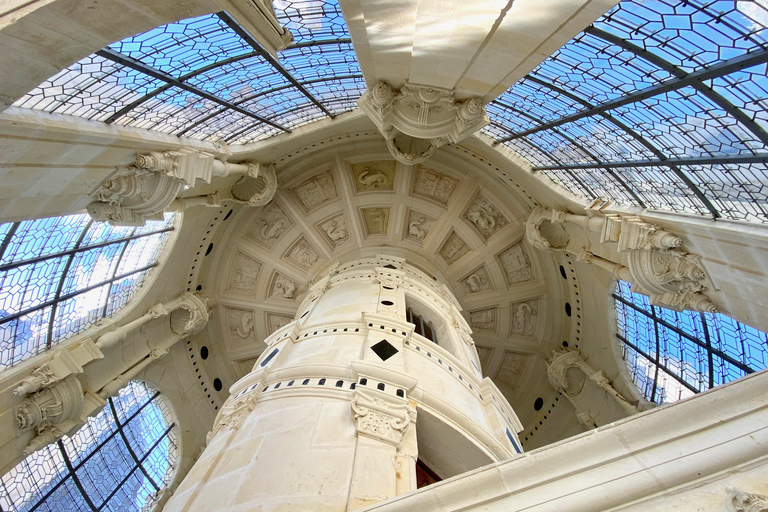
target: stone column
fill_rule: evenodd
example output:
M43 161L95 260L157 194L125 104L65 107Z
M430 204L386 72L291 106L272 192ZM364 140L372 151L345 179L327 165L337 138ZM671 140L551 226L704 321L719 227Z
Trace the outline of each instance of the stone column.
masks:
M374 256L336 265L319 277L300 306L295 320L266 338L267 347L252 372L229 388L232 394L222 407L208 439L208 447L166 505L165 511L252 510L300 510L352 511L416 489L416 462L419 457L442 478L515 455L516 433L522 429L510 408L488 407L490 393L479 372L468 361L464 347L450 341L462 337L454 330L466 327L453 297L430 277L398 257ZM429 339L414 332L415 325L405 320L407 306L431 322L437 335Z

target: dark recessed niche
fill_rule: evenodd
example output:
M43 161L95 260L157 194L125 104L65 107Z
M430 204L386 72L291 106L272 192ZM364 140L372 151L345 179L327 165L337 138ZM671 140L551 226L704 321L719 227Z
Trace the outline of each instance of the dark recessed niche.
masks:
M567 316L570 317L571 317L572 312L570 303L566 301L565 306L565 311Z
M391 306L395 304L393 302L388 300L383 300L385 301L381 301L381 305L382 304L386 306Z
M198 285L196 288L196 291L201 291L202 289L202 285Z
M205 256L209 255L213 249L213 243L210 243L205 253Z
M383 267L385 268L391 269L395 269L398 267L395 267L395 266L391 264L388 264Z
M325 378L321 378L318 382L318 385L325 385L326 381L326 379Z
M404 391L403 389L399 389L396 391L396 395L399 397L404 397Z
M388 290L392 290L395 288L387 286L383 286L384 289Z
M564 266L560 265L559 268L560 273L563 279L567 279L567 275Z
M213 386L216 391L221 391L222 387L222 383L220 379L219 378L215 378L213 382Z
M378 383L377 385L377 389L383 391L385 390L385 384L383 383Z
M304 318L309 312L310 311L307 311L301 315L300 319Z
M536 411L538 411L542 409L544 403L543 398L539 397L535 400L534 405L535 412Z
M204 360L208 358L209 352L207 346L203 346L200 350L200 357Z
M370 347L384 362L388 359L398 353L398 350L386 340L382 340Z
M563 347L568 348L569 344L567 341L563 341L562 344Z
M365 386L367 383L367 378L361 378L360 381L360 385Z
M230 209L229 211L223 219L223 221L225 221L232 215L233 211L233 209Z

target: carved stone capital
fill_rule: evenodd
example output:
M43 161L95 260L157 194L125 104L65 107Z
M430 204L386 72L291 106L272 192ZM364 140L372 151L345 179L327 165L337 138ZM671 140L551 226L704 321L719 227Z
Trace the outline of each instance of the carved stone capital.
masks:
M236 399L231 400L223 406L221 411L212 430L207 437L207 443L220 432L225 429L239 429L243 420L253 411L258 401L258 394L252 391Z
M369 116L386 139L389 150L397 160L407 164L414 164L422 162L430 157L437 148L447 143L455 143L486 125L489 121L485 109L480 100L476 98L460 101L455 100L452 90L407 84L398 91L384 82L380 82L364 93L358 101L359 106Z
M22 432L34 429L39 429L58 424L77 418L83 410L84 401L82 388L79 381L73 374L64 379L31 395L15 408L14 413L18 431Z
M274 196L278 185L276 174L273 166L260 166L256 172L252 164L247 174L243 176L235 182L231 189L231 193L234 200L248 206L262 206L270 202Z
M768 512L768 496L754 493L748 493L736 488L728 488L730 510L734 512Z
M394 403L358 389L351 403L351 410L357 429L358 435L363 435L399 447L402 442L411 421L410 410L406 403Z

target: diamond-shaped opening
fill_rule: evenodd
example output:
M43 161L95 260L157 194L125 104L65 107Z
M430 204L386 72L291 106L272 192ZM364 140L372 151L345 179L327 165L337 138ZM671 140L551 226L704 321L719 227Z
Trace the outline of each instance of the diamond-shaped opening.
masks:
M384 362L388 359L398 353L398 350L391 344L386 340L382 340L370 347Z

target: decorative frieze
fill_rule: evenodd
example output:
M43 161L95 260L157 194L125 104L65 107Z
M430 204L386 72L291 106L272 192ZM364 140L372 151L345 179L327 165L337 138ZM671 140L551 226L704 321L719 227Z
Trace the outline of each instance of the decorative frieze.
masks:
M728 502L733 512L768 512L768 496L754 493L748 493L739 489L733 488L728 489L729 498Z

